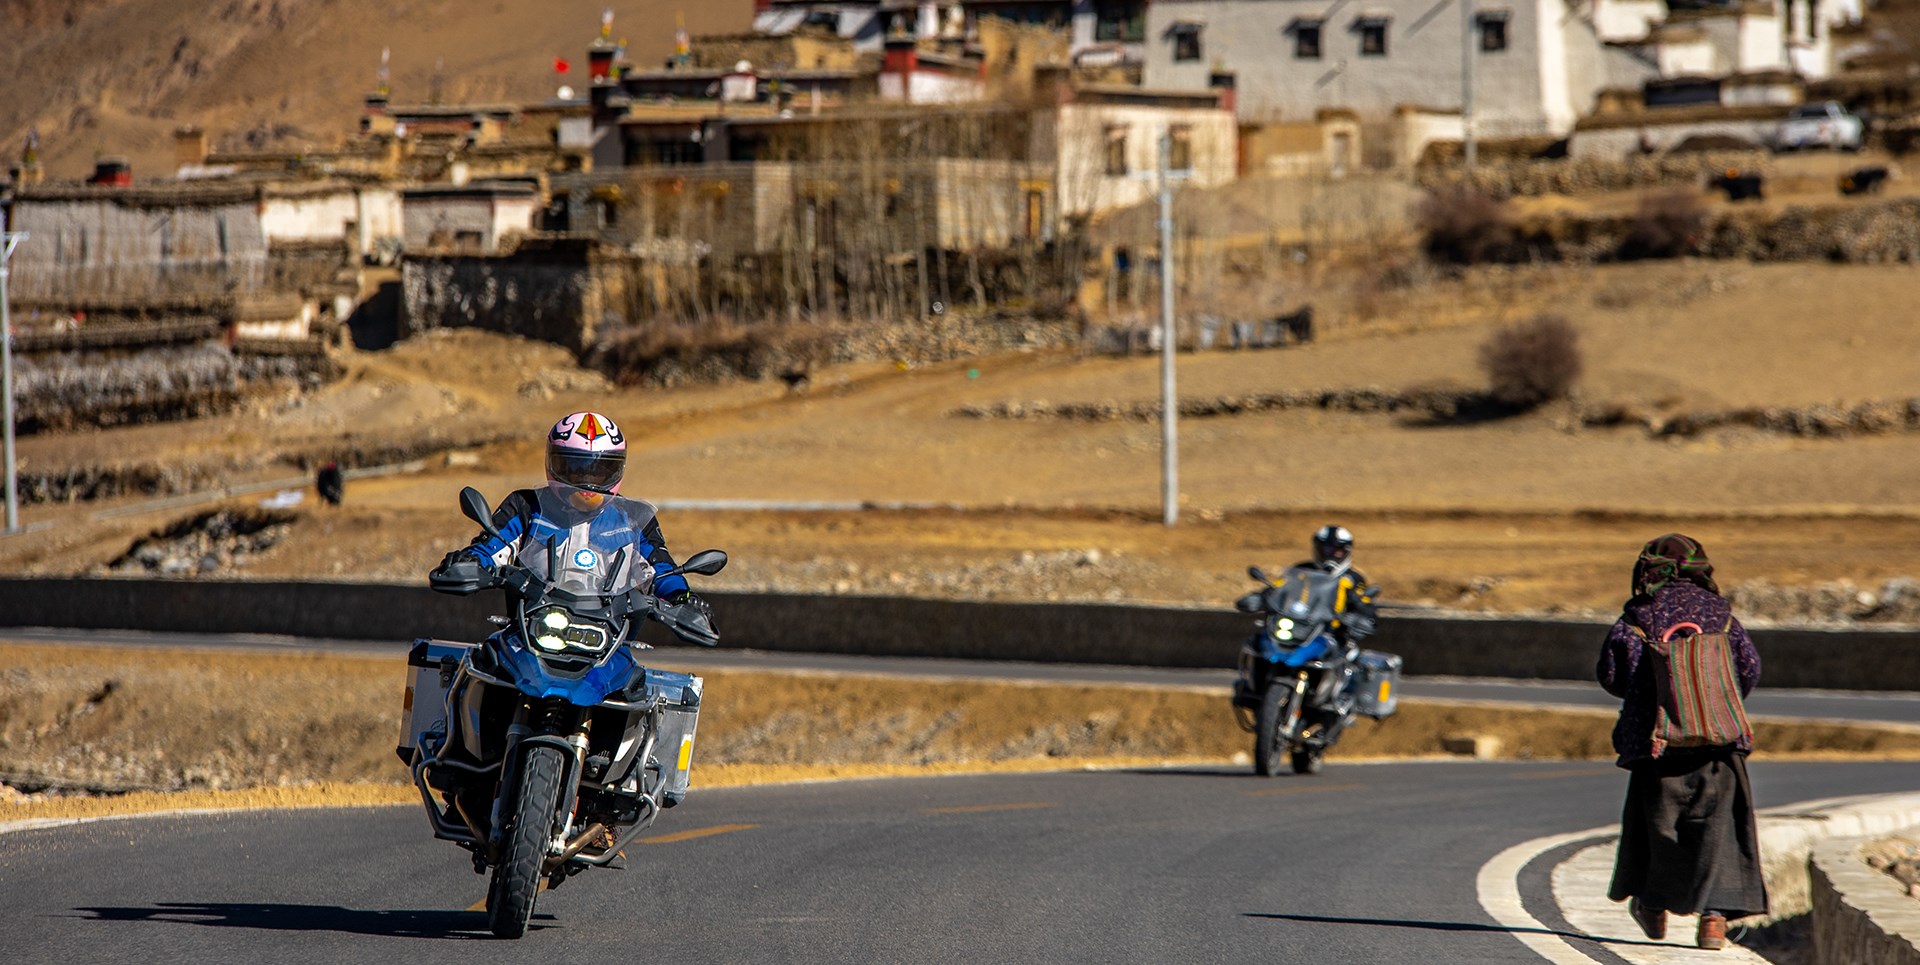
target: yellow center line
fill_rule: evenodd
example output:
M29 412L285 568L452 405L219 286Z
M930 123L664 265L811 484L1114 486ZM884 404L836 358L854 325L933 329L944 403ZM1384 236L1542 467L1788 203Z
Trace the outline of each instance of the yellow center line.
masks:
M1583 768L1579 769L1563 769L1547 771L1515 774L1511 775L1512 779L1521 780L1548 779L1585 776L1589 777L1606 775L1617 769Z
M1275 796L1306 793L1356 790L1364 788L1362 784L1331 784L1294 787L1277 788L1245 792L1246 796Z
M1050 808L1057 806L1055 802L1015 802L1008 803L930 808L919 809L921 814L949 814L1025 810Z
M695 829L640 839L636 843L642 845L654 845L674 843L739 831L750 830L760 826L756 824L729 824Z

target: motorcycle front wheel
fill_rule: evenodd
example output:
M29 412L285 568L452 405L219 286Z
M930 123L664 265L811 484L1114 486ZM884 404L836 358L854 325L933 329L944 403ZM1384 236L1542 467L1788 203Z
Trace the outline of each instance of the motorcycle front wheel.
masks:
M501 860L493 872L487 908L490 929L497 938L518 938L524 935L533 912L543 865L551 835L564 759L557 747L535 746L527 754Z
M1291 733L1300 714L1298 706L1299 695L1293 688L1283 686L1277 681L1268 686L1263 696L1256 718L1254 765L1256 774L1263 777L1276 775L1280 770L1279 762L1288 745L1287 734Z

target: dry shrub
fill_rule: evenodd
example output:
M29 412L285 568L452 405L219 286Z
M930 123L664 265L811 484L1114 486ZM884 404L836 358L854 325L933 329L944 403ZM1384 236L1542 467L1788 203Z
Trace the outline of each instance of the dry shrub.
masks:
M1489 380L1489 395L1495 402L1520 410L1530 409L1567 395L1581 374L1583 363L1576 330L1563 318L1551 315L1541 315L1503 328L1480 346L1479 361Z
M1666 258L1677 257L1695 251L1703 234L1707 212L1698 195L1691 191L1679 190L1656 193L1644 196L1622 242L1620 253L1623 258Z
M1498 260L1507 257L1517 241L1518 233L1505 203L1468 187L1448 186L1431 191L1416 208L1416 222L1422 233L1424 251L1433 260L1462 265Z

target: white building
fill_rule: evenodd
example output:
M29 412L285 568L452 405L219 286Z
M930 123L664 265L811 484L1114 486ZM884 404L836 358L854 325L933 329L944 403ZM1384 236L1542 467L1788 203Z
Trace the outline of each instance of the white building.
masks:
M1320 108L1350 108L1365 122L1387 121L1404 105L1458 112L1462 101L1462 19L1458 6L1419 0L1159 0L1147 7L1146 86L1190 90L1207 87L1213 69L1223 67L1237 74L1239 114L1246 119L1310 120ZM1479 133L1492 138L1566 133L1591 108L1598 91L1617 84L1592 21L1569 12L1565 0L1483 0L1471 23L1476 75L1475 116Z
M1171 137L1171 168L1188 172L1188 183L1205 188L1231 182L1238 174L1238 125L1229 101L1223 105L1219 92L1154 91L1131 87L1078 85L1063 95L1054 115L1055 185L1060 213L1068 216L1098 213L1148 201L1157 189L1153 174L1160 168L1159 147L1163 134Z
M510 234L530 232L540 201L535 186L524 182L476 182L461 186L431 186L408 189L403 193L404 239L408 252L436 249L451 249L481 253L497 252Z
M399 192L390 187L339 182L318 182L309 184L294 183L269 185L263 188L259 209L260 224L268 244L346 241L354 258L363 258L376 251L383 243L401 239L403 226Z
M1849 15L1837 0L1751 0L1705 11L1671 12L1663 0L1478 0L1469 24L1464 25L1459 6L1418 0L1157 0L1148 6L1144 85L1170 89L1203 89L1218 68L1237 73L1239 114L1246 119L1302 121L1324 108L1350 109L1370 124L1390 121L1410 108L1423 116L1461 111L1463 39L1470 41L1475 77L1475 132L1484 137L1563 136L1595 108L1598 93L1668 79L1726 79L1729 103L1753 96L1746 78L1772 79L1785 72L1817 80L1833 70L1829 24Z

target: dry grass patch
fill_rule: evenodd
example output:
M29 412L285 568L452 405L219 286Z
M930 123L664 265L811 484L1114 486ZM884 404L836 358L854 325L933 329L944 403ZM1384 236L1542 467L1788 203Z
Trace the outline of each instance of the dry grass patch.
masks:
M193 652L0 644L0 775L19 785L133 790L106 796L0 799L0 823L21 818L92 816L205 807L361 806L414 800L394 751L404 670L398 657ZM1220 691L1115 685L1042 684L726 670L709 672L695 783L707 787L825 779L1226 762L1251 749ZM1607 759L1613 714L1602 711L1408 701L1386 722L1358 721L1337 750L1338 759L1444 756L1448 737L1494 737L1506 758ZM1766 754L1920 759L1920 729L1758 721L1755 735Z

